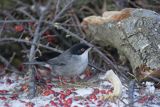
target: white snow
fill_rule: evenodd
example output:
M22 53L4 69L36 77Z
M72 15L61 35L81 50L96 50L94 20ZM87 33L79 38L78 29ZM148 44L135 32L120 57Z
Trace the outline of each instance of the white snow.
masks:
M81 88L83 89L79 89L75 91L78 95L83 96L87 96L91 94L92 92L93 94L93 88Z

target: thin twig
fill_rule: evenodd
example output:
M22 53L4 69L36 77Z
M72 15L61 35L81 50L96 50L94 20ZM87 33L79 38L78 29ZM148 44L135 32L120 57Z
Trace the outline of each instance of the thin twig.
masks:
M67 11L75 0L71 0L68 4L66 4L64 8L57 14L51 22L52 24L56 22L63 13ZM47 27L43 30L39 33L42 34L50 28L49 26Z
M1 38L4 27L6 23L5 24L7 17L4 21L4 22L1 29L0 30L0 38Z
M133 98L134 94L135 84L136 80L134 79L135 80L131 80L129 84L129 89L128 87L129 93L128 91L129 101L130 105L128 106L133 107L134 102L133 104L134 101L134 96Z
M13 70L11 71L15 71L13 72L20 74L25 74L21 72L13 66L11 65L10 65L9 61L7 61L4 57L0 55L0 59L3 64L4 62L4 65L9 65L7 66Z
M9 19L14 20L16 19L11 15L12 14L7 11L5 10L1 12Z
M55 13L56 16L59 11L60 7L60 1L62 0L57 0Z
M106 72L106 70L104 70L90 63L88 65L96 69L97 70L102 72Z
M11 43L12 42L24 43L37 46L37 47L41 47L55 52L62 53L62 51L55 48L50 47L45 45L39 44L41 43L37 44L39 43L34 43L30 41L22 39L10 38L1 38L0 40L0 44L6 44L7 42Z
M19 8L16 10L22 13L27 16L33 20L36 20L33 16L22 8Z
M33 4L35 7L36 13L37 11L38 16L41 16L40 7L40 5L34 0L32 0Z
M15 51L10 58L10 61L9 59L7 66L6 64L5 69L7 69L13 60L16 54Z
M75 0L72 0L66 5L65 6L54 18L52 22L53 24L56 20L57 22L57 20L64 12L68 10Z
M24 20L23 19L21 20L0 20L0 24L3 23L7 23L5 24L12 23L22 23L35 22L37 20L32 20L28 19Z

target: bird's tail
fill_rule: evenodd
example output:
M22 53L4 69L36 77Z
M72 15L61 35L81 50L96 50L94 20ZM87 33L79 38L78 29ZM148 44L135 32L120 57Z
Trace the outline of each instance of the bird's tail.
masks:
M35 61L31 62L25 62L22 64L27 65L45 65L47 63L43 62L40 62Z

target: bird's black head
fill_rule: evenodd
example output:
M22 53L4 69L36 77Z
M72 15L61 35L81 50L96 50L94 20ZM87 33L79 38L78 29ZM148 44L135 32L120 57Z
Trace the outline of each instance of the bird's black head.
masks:
M83 43L79 43L75 45L70 48L70 52L75 55L79 55L83 54L86 50L90 48L89 46Z

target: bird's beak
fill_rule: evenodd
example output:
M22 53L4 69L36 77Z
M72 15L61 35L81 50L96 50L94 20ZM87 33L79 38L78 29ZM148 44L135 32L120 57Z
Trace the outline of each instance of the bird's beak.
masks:
M89 50L87 51L89 51L93 48L91 47L87 49Z

